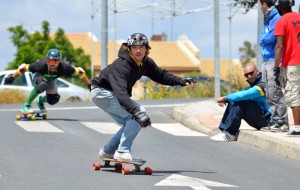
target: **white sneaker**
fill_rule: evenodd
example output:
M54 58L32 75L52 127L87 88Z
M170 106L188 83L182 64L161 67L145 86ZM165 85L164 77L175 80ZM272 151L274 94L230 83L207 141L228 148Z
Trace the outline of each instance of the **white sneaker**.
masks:
M289 126L285 125L287 124L280 125L276 124L272 126L270 126L270 130L272 131L276 131L274 132L278 131L285 132L289 131Z
M100 149L99 153L99 157L102 158L113 158L114 155L112 154L107 153L102 149Z
M300 132L298 132L294 130L291 130L287 132L284 136L288 137L295 136L300 136Z
M294 126L284 135L288 137L295 136L300 136L300 127L294 127Z
M229 132L225 131L221 131L220 133L214 136L211 136L210 139L214 141L223 142L236 141L236 137L235 135L231 135Z
M131 154L127 152L120 152L116 151L113 157L113 158L117 160L132 161L133 160Z

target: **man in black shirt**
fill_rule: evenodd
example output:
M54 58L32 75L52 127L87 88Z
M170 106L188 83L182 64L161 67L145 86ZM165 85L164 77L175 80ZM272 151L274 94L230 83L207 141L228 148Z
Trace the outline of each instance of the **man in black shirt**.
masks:
M190 78L180 78L157 66L155 62L148 56L151 49L147 38L144 34L138 33L133 33L128 39L127 43L123 43L120 48L117 59L110 65L101 71L100 75L92 80L91 94L93 102L111 116L117 123L121 125L121 128L101 150L100 148L99 157L113 157L119 160L132 160L131 151L132 143L142 127L146 127L151 125L150 117L146 114L146 110L135 101L130 98L132 94L132 88L138 79L139 80L143 75L158 83L171 86L178 85L184 86L189 85L194 86L194 81Z

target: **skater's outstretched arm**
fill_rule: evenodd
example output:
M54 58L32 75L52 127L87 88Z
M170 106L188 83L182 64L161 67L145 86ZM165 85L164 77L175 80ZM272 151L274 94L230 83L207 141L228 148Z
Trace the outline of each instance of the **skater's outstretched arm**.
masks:
M15 73L11 74L8 75L5 79L4 84L12 84L15 79L20 76L25 72L29 71L29 64L24 63L20 65Z
M89 79L88 79L84 70L85 69L83 69L80 67L74 67L75 69L75 75L79 77L79 79L80 79L86 84L89 89L91 88L91 83Z

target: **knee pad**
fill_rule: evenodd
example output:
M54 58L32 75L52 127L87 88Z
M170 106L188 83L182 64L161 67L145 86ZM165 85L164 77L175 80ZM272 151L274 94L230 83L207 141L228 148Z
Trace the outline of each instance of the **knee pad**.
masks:
M42 93L43 92L47 89L48 85L48 80L44 77L39 77L36 81L36 83L35 88L38 93Z
M47 102L51 105L53 105L59 102L60 96L59 94L47 94Z

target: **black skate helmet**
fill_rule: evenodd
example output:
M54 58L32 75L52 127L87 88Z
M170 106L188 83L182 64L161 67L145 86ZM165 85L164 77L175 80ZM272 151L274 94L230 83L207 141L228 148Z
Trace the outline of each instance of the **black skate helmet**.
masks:
M56 60L60 61L62 57L62 55L60 51L56 49L50 49L47 54L47 58L49 59Z
M149 49L151 49L150 45L149 47L149 42L146 36L147 35L145 35L141 33L135 33L133 34L128 37L127 44L128 47L133 46L139 45L140 46L145 46Z

